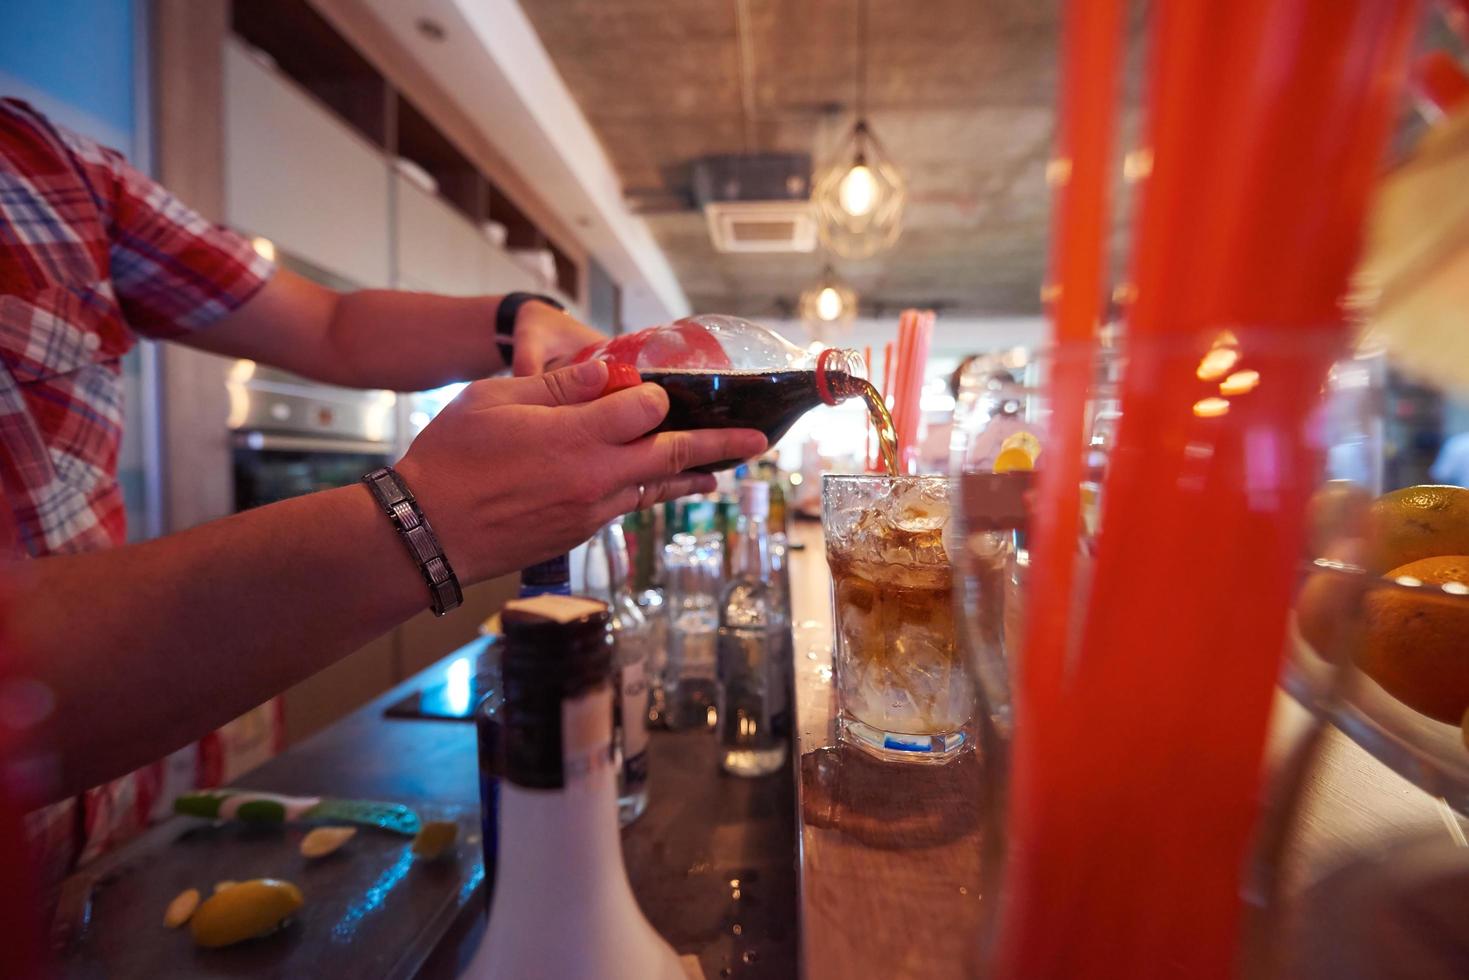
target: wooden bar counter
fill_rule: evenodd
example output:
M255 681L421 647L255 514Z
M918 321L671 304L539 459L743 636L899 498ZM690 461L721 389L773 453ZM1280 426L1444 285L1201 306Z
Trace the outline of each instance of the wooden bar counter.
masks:
M805 548L792 552L791 566L795 653L796 733L803 972L807 980L853 980L864 978L939 980L980 975L982 760L973 752L944 767L880 763L836 741L829 580L820 525L802 522L791 537ZM1450 826L1434 800L1386 768L1333 728L1326 731L1321 756L1309 776L1284 863L1286 894L1296 897L1344 861L1379 850L1386 841L1411 836L1450 837ZM1276 732L1282 736L1309 722L1306 712L1282 694L1277 702Z

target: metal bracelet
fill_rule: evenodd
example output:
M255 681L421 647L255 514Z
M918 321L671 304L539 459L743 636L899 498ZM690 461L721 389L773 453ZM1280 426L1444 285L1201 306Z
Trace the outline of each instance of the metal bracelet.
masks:
M392 467L384 467L365 475L362 479L399 533L428 585L433 614L442 616L462 603L462 592L457 579L432 529L407 484Z

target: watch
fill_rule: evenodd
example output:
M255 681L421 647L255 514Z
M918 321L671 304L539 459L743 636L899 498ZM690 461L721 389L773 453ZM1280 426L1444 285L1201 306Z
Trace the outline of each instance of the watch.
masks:
M436 616L441 616L462 604L462 591L450 564L414 495L400 475L391 467L383 467L365 475L362 479L401 536L429 589L431 609Z
M546 295L523 292L512 292L503 296L496 311L495 326L498 348L507 369L512 366L514 353L513 342L516 321L520 308L527 302L536 301L564 312L565 306L554 298Z

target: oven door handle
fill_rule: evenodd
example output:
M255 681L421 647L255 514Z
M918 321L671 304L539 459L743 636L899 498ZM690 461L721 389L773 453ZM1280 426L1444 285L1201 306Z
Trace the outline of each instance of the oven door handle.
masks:
M336 453L369 454L388 457L394 453L392 443L363 440L347 440L322 437L300 436L252 431L236 431L233 437L235 447L263 451L325 452Z

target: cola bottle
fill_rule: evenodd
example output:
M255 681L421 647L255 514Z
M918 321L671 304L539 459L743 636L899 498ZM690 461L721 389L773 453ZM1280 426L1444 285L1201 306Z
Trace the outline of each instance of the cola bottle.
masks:
M748 428L762 431L773 446L804 413L823 404L833 405L852 397L864 397L886 450L885 432L891 434L891 424L880 396L863 377L864 363L857 351L832 348L812 352L795 345L772 330L735 316L701 315L609 339L580 351L574 360L600 359L633 366L644 381L661 385L669 395L670 411L657 431L709 428ZM699 468L708 473L736 466L741 460L729 459Z

